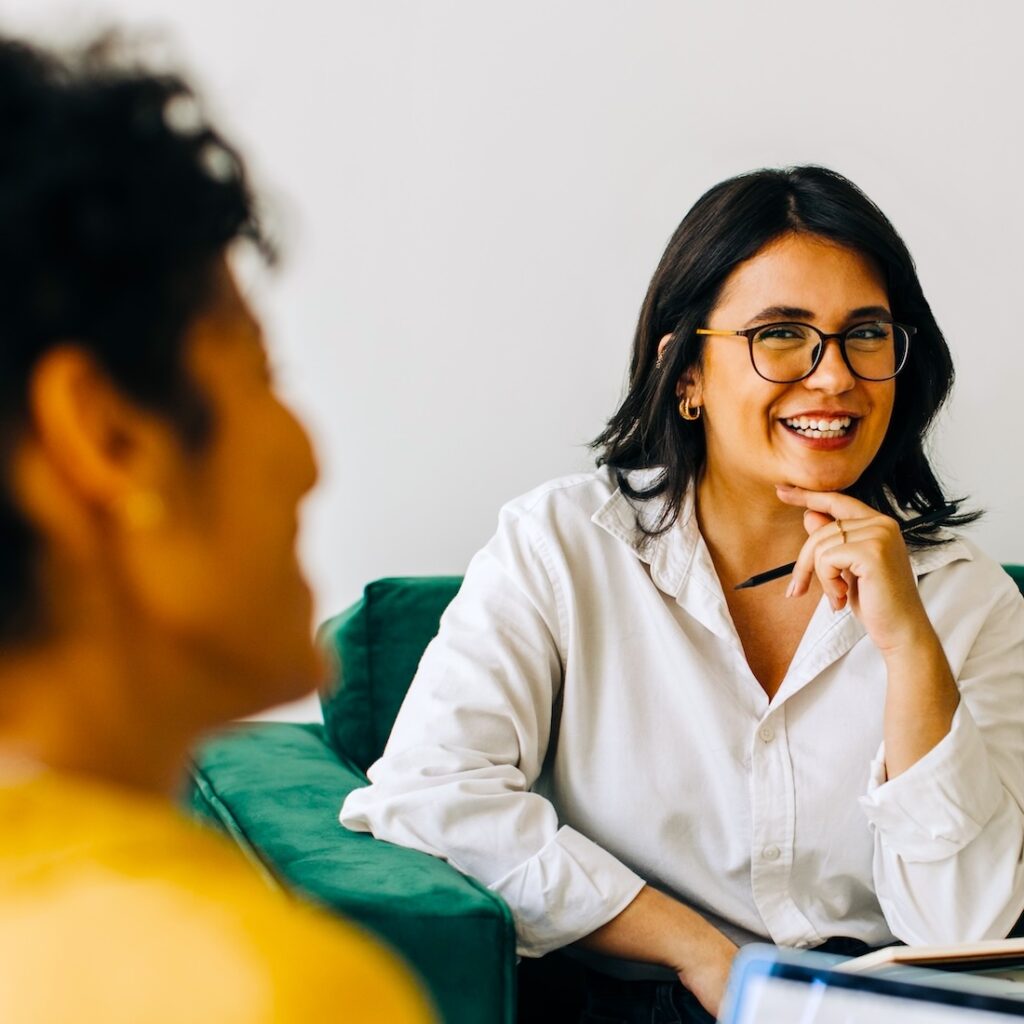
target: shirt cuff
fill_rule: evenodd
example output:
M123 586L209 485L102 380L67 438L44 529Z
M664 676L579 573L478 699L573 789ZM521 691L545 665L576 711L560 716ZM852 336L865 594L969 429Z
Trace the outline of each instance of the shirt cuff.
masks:
M884 742L872 762L867 792L859 801L871 825L877 830L884 845L907 862L931 862L944 859L957 853L978 835L995 813L1002 798L1002 784L991 764L985 744L973 719L961 699L953 718L949 733L914 765L892 780L886 780Z
M611 854L575 830L564 825L536 854L490 886L511 908L516 925L518 954L537 957L582 938L611 920L630 904L646 882Z

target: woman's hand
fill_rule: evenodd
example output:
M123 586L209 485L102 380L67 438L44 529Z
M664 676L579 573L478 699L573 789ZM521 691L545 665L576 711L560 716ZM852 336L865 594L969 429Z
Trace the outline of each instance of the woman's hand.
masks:
M680 982L693 994L710 1014L717 1019L734 959L739 948L722 933L709 926L698 951L691 951L685 966L677 971Z
M891 780L913 765L947 735L959 701L959 692L939 640L924 609L898 522L845 494L779 486L778 493L781 501L806 508L803 521L809 535L800 553L787 595L804 595L815 575L836 611L848 603L885 659L888 674L884 718L886 776Z
M778 486L778 497L785 503L805 507L804 524L809 536L799 555L786 596L804 595L816 575L834 611L849 605L883 655L910 648L934 634L921 600L898 521L847 495L835 492L816 492L788 486Z
M734 943L696 912L673 898L649 886L644 886L633 901L618 916L578 942L581 946L611 956L668 966L711 1014L717 1016L737 947Z

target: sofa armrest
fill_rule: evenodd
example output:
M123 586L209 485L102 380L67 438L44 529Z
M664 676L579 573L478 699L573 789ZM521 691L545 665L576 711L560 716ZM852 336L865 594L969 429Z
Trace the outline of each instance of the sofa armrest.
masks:
M361 771L326 745L321 726L284 723L256 723L238 726L207 741L195 755L189 799L193 812L229 834L264 872L330 910L360 923L398 951L422 977L447 1024L512 1023L515 1012L515 934L510 912L498 896L438 859L343 829L337 817L346 793L368 783Z

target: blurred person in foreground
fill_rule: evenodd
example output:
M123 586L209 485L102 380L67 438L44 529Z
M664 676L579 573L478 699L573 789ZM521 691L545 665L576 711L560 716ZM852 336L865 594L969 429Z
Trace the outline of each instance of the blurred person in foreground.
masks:
M236 288L226 257L231 243L246 239L266 249L239 158L203 120L185 82L120 63L111 43L65 60L12 41L0 41L0 398L3 484L0 498L0 1019L6 1021L284 1022L317 1020L423 1022L431 1016L405 971L367 937L271 890L231 846L182 818L174 806L189 748L206 729L311 691L323 671L311 637L311 597L294 555L298 503L317 478L308 436L272 389L259 325Z

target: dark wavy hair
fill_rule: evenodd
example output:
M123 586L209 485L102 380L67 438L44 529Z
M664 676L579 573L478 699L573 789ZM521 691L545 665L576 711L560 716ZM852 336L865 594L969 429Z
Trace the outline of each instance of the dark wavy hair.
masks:
M636 500L664 497L663 513L652 527L637 524L649 534L665 532L675 521L688 488L699 479L706 456L703 422L682 420L674 387L682 374L701 365L705 339L694 332L707 321L729 273L772 241L787 233L804 232L845 246L870 258L883 272L894 319L918 327L905 367L896 379L895 403L888 431L876 456L848 493L888 516L906 509L924 513L949 503L924 451L924 436L951 388L955 375L949 349L925 298L909 251L886 216L856 185L838 173L816 165L754 171L717 184L696 202L674 233L652 279L640 313L633 346L627 395L592 446L598 450L598 465L608 465L626 497ZM936 542L935 530L972 521L981 513L953 514L907 541L924 546ZM646 487L630 486L629 471L652 468L661 470ZM658 344L667 334L672 337L659 364Z
M70 342L87 350L117 386L136 402L165 416L189 447L200 448L213 425L203 398L185 375L181 348L188 325L212 298L214 263L232 240L247 236L271 259L273 252L260 228L239 155L200 116L191 90L180 77L149 72L126 59L129 47L110 37L63 57L14 41L0 39L0 638L23 637L39 629L43 605L34 578L40 540L16 507L7 479L12 452L26 423L28 383L35 363L51 346Z

